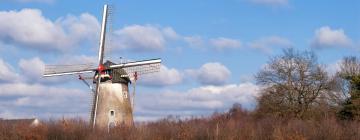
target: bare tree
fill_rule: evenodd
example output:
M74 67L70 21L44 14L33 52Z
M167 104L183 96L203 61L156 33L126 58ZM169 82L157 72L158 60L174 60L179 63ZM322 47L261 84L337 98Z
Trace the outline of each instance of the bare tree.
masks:
M360 75L360 59L357 58L353 56L349 56L351 57L345 57L340 65L340 73L339 71L340 75L345 79L348 79L354 76L359 75Z
M302 118L311 108L313 106L320 103L324 98L328 97L331 81L323 67L317 63L317 59L314 53L306 51L302 52L296 51L292 49L286 49L282 55L271 58L267 65L259 72L256 75L257 84L263 86L262 95L259 99L258 109L262 112L274 114L280 116L292 116Z

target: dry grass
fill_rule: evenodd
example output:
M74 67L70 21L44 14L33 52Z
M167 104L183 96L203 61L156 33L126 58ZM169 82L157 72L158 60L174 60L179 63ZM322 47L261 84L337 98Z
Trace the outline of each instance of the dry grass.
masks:
M52 120L45 122L41 125L36 127L31 127L24 124L15 125L0 124L0 140L18 140L22 139L37 140L49 139L54 140L96 140L100 139L119 140L123 139L136 140L182 140L195 139L218 140L258 139L295 140L317 140L321 139L334 140L355 140L360 139L360 122L351 121L344 121L338 120L334 117L326 117L322 119L314 119L302 120L291 118L257 117L251 113L237 108L225 113L219 114L214 114L210 117L200 118L194 118L182 120L171 117L154 122L151 122L138 124L134 127L130 127L120 126L112 129L108 132L107 130L92 130L86 122L80 119L62 120Z

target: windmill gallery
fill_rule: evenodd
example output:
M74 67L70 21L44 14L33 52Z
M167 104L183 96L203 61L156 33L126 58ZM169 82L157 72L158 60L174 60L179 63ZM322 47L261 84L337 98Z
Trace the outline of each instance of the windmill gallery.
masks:
M93 98L91 108L90 122L93 127L102 128L114 126L121 124L129 125L133 125L134 95L130 97L128 83L135 85L138 76L141 75L160 71L161 59L154 59L138 61L116 64L108 60L104 62L104 52L107 27L108 9L108 5L104 5L100 38L100 42L98 56L98 66L90 65L46 65L45 70L44 77L60 76L65 75L73 75L78 74L80 79L90 88L93 94ZM84 77L80 75L86 73L91 73L94 72L94 76L90 78ZM86 80L91 78L95 88L92 87Z

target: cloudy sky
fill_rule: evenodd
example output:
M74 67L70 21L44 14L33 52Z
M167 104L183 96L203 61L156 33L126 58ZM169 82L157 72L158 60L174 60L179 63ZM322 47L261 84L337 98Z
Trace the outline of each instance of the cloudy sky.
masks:
M160 73L140 77L137 87L135 115L136 121L151 120L165 117L169 115L190 116L206 116L216 111L221 112L227 110L233 103L241 103L243 108L250 110L255 108L259 87L254 83L253 75L265 65L269 57L280 54L282 49L291 47L300 50L313 50L318 56L320 63L327 65L330 72L335 71L337 62L344 56L360 56L360 0L319 0L315 1L275 0L184 0L178 1L156 0L151 1L139 0L135 1L113 0L89 2L85 0L0 0L0 118L15 118L38 117L43 119L65 117L81 117L88 120L91 97L90 90L75 76L47 78L41 78L46 64L81 64L96 63L99 39L100 23L103 4L107 3L111 4L111 17L106 49L106 58L117 62L132 60L138 60L154 58L162 58L163 62Z

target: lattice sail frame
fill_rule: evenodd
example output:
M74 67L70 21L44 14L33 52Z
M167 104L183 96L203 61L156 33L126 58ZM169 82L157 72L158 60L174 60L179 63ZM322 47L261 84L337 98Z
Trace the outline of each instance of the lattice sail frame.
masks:
M133 77L136 71L137 76L142 75L158 72L160 71L161 65L161 59L150 59L152 60L148 60L129 62L112 65L107 69L114 69L121 68L125 70L127 74L128 75L124 75L124 77ZM45 67L45 71L44 75L45 77L56 76L87 73L94 72L97 70L97 69L95 64L89 63L90 64L70 65L46 65Z
M89 64L85 64L71 65L45 65L44 75L45 77L52 76L68 75L75 74L89 73L95 71L96 69L96 64L90 63Z
M151 64L145 65L137 66L122 68L125 70L129 77L135 76L134 75L135 73L135 71L138 76L141 75L149 74L157 72L161 72L160 71L161 64L159 63L153 63L155 64Z

